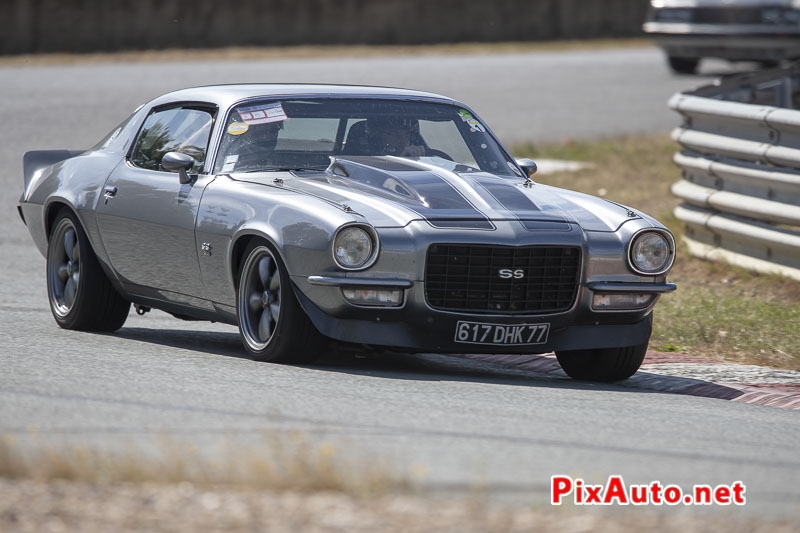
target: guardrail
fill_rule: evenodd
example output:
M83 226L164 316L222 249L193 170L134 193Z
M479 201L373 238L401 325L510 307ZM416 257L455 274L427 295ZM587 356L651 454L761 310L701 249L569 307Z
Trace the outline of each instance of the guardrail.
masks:
M720 260L757 272L778 274L800 280L800 111L794 108L800 104L800 62L792 67L730 77L714 85L674 95L668 105L683 116L683 124L672 132L672 138L683 147L673 158L683 172L683 178L671 186L672 193L684 201L675 211L675 216L686 224L685 242L691 254L707 259Z

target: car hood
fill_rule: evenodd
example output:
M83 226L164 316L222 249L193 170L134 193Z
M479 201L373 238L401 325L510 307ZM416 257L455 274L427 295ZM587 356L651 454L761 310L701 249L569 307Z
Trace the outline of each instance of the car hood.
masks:
M623 206L595 197L531 182L521 177L499 176L439 159L433 164L430 158L411 159L394 157L349 156L335 159L325 171L300 171L282 174L279 181L273 171L230 175L236 180L275 186L322 199L342 209L359 214L376 227L403 227L415 220L425 220L435 228L492 229L495 222L506 221L518 222L531 231L564 228L571 224L578 224L586 231L616 231L624 222L640 217Z

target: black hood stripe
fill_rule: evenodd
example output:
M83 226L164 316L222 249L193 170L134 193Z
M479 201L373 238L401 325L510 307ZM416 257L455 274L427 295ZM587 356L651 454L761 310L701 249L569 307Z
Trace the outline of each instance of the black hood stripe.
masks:
M501 183L496 181L482 180L477 180L478 184L488 192L500 205L503 209L513 212L528 212L533 211L537 212L541 210L531 199L516 187L507 183Z
M541 220L542 214L541 208L532 201L530 197L514 185L493 180L483 179L475 179L478 185L487 191L488 195L496 200L499 206L520 222L529 231L544 230L569 230L570 226L566 221L550 220Z
M407 209L415 213L435 227L463 229L495 229L486 213L481 212L456 186L427 166L407 160L396 160L392 158L354 157L350 158L337 158L328 169L328 179L332 177L346 186L366 187L378 194L401 204Z
M436 227L474 229L494 229L487 216L479 210L457 189L440 177L430 173L421 174L414 177L413 184L415 189L425 201L428 206L416 205L408 205L407 207L424 218L432 225Z

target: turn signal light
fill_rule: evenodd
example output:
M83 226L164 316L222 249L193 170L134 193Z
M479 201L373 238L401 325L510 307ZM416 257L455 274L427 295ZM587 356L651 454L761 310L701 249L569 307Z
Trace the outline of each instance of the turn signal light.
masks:
M650 294L622 293L618 294L596 293L593 296L592 308L596 310L636 310L645 308L652 303L656 295Z
M402 305L403 301L403 290L354 289L344 288L342 292L345 298L350 302L357 305L389 307L398 307Z

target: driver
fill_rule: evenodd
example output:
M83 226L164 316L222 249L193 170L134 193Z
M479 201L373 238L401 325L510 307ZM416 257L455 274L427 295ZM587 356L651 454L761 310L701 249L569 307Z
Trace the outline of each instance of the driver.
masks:
M250 125L246 132L233 141L228 151L228 155L238 155L237 170L243 168L272 166L275 148L278 140L279 133L283 126L283 122L274 122L272 123Z
M419 132L419 120L396 117L377 117L367 120L367 130L371 146L375 147L380 155L391 155L405 157L421 157L426 155L426 146Z

